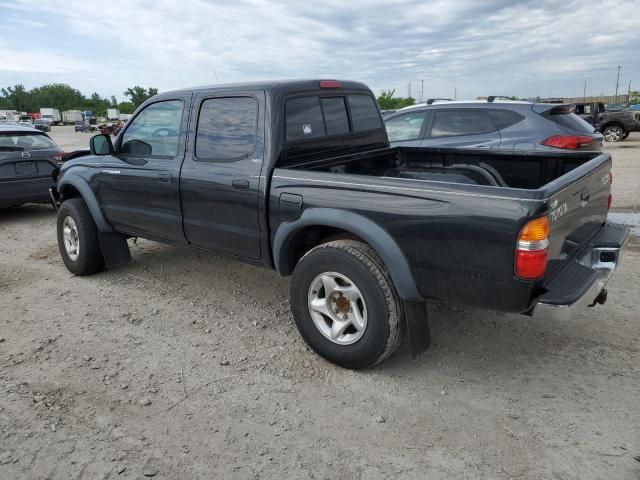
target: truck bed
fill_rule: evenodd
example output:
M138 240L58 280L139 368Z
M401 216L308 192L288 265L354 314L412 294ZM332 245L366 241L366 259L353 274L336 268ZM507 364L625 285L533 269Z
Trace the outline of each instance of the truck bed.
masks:
M568 264L600 229L605 222L608 209L610 155L600 153L562 154L457 150L452 149L395 147L350 155L299 162L274 170L271 202L283 192L301 197L304 209L323 208L348 209L377 223L399 241L403 253L408 259L422 295L505 311L526 312L536 297L544 293L546 284ZM520 229L528 220L546 214L550 220L549 273L547 278L536 282L518 280L514 275L514 249ZM288 205L280 200L280 216L270 218L272 232L286 218Z

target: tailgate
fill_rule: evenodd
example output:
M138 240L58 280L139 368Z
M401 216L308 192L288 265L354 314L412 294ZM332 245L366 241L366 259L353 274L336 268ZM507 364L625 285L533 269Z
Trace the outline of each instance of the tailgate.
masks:
M563 260L574 257L577 252L595 236L605 222L609 208L610 178L611 161L609 156L609 161L603 162L595 159L582 166L594 163L592 170L572 181L550 197L548 218L550 227L549 238L549 253L550 267L553 268L553 260Z

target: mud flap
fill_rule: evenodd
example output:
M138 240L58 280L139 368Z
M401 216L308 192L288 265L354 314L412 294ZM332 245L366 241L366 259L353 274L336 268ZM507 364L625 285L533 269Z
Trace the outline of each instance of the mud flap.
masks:
M106 267L109 268L113 268L125 265L127 263L131 260L131 256L126 237L121 234L113 232L111 233L99 232L99 240Z
M404 309L408 340L410 345L412 357L415 358L428 349L431 340L427 314L426 302L420 301L415 301L403 300L403 307Z

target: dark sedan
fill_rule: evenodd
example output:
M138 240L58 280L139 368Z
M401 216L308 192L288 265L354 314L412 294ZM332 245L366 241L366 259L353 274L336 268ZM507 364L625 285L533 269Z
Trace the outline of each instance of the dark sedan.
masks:
M33 128L14 126L0 125L0 208L30 203L40 203L49 201L49 188L52 184L51 173L62 162L63 151L49 136L42 132Z

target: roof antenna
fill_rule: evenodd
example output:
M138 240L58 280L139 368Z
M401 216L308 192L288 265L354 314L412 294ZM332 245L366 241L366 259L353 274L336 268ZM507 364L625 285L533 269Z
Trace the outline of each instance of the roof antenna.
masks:
M219 84L218 78L215 66L215 63L213 66L214 73L216 80L216 85L220 85Z

